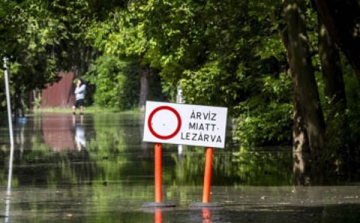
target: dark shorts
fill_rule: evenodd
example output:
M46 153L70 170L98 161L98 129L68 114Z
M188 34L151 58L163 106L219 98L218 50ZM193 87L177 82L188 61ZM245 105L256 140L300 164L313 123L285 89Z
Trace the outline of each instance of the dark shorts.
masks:
M79 99L78 101L77 99L74 105L77 109L79 106L83 106L84 104L84 99Z

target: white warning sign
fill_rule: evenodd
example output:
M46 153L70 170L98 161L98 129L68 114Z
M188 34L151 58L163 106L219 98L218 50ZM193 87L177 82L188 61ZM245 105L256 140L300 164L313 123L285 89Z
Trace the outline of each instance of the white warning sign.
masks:
M210 147L220 148L224 148L225 144L225 138L227 118L227 108L219 107L192 105L147 101L146 106L143 141L147 142L175 144Z

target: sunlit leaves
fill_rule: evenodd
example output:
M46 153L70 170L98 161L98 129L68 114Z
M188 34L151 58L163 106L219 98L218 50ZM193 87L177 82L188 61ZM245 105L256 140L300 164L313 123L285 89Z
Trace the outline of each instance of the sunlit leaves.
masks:
M90 71L88 73L84 78L92 84L96 85L96 91L94 96L95 104L100 106L117 108L121 110L124 110L132 108L138 103L139 86L138 75L139 70L136 64L128 62L120 61L117 57L109 55L103 55L96 60L94 64L90 67Z

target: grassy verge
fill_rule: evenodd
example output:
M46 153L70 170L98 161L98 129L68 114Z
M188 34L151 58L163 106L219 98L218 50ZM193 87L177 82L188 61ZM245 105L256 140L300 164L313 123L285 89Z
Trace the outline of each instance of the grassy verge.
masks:
M135 108L130 110L122 111L118 109L114 108L108 108L93 106L89 106L91 107L85 107L85 113L113 113L132 114L140 114L142 113L139 108ZM34 109L33 112L36 113L71 113L73 109L69 108L40 108L38 109ZM81 110L77 109L77 113L81 112L79 111Z

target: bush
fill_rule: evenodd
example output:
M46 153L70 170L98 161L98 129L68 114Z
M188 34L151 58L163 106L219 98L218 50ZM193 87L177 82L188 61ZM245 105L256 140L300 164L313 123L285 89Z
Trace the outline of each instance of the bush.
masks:
M278 77L267 76L258 80L258 88L261 89L262 94L257 94L240 103L236 108L239 114L236 119L237 127L234 133L234 137L243 146L264 146L284 144L291 144L291 132L293 124L293 107L291 99L291 81L289 75L282 74Z

